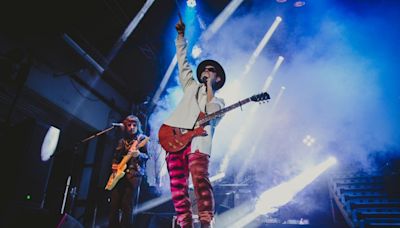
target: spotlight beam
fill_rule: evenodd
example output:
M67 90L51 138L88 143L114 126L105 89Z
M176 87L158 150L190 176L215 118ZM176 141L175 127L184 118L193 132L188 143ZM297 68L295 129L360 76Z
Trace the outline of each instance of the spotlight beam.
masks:
M132 33L137 26L148 10L154 2L156 0L147 0L141 9L135 17L129 24L121 36L118 40L114 45L107 58L107 65L111 64L110 63L116 55L123 45L128 38Z
M148 201L138 206L139 207L135 210L135 214L137 214L155 207L164 203L171 199L171 195L169 193L168 195L164 195L155 199ZM219 173L214 176L210 178L210 182L213 183L225 177L225 173ZM189 188L193 188L193 185L190 185Z
M279 207L283 206L292 200L296 194L302 190L313 181L321 174L334 164L336 164L336 158L330 157L325 161L316 166L306 170L294 178L268 190L261 194L255 206L254 211L250 214L243 217L232 226L235 227L244 227L253 220L259 215L265 214L269 214L277 211Z
M63 36L63 38L67 43L69 45L78 53L89 63L94 67L99 74L101 74L104 72L104 68L95 60L72 39L71 37L64 33L62 36Z
M239 6L243 1L244 0L232 0L227 7L224 8L224 9L217 17L205 32L202 34L201 39L204 41L208 41L220 28L227 20Z
M278 26L282 20L282 18L278 16L279 17L276 17L273 23L269 29L265 34L263 38L260 42L250 58L247 64L246 65L244 73L242 75L242 79L250 71L256 60L272 36Z
M218 30L220 28L243 1L244 0L234 0L229 3L229 4L217 17L213 22L202 35L200 39L202 39L206 41L214 35ZM166 85L169 80L176 65L177 64L176 55L175 55L170 64L168 69L164 75L163 79L158 89L153 97L152 102L153 100L153 105L156 105L162 93L165 89Z
M230 146L229 150L222 160L219 170L221 172L225 172L228 166L230 159L231 156L238 151L238 147L241 145L243 140L244 140L243 135L249 135L244 132L246 130L250 130L247 128L240 128L238 132L235 135ZM275 64L273 69L268 76L261 91L267 91L267 90L270 86L276 73L280 67L285 57L279 56ZM252 121L257 109L258 109L258 106L253 106L250 110L250 115L244 121L246 122L242 125L245 126L249 126L249 122ZM245 160L245 164L247 164L252 157L253 153L254 154L255 149L254 147L258 144L253 144L253 151ZM236 179L239 180L241 176L244 172L246 169L247 165L243 165ZM262 134L258 134L257 139L259 139L260 138ZM257 140L253 142L258 142L258 140Z
M240 170L239 171L236 177L236 180L241 180L247 169L248 165L252 160L260 141L262 140L266 131L267 127L264 127L255 137L253 141L253 143L247 157L246 158L244 164ZM274 114L277 105L281 99L282 96L286 88L282 86L270 110L269 115L272 116L271 114ZM272 119L268 117L265 123L265 126L269 126L269 121Z

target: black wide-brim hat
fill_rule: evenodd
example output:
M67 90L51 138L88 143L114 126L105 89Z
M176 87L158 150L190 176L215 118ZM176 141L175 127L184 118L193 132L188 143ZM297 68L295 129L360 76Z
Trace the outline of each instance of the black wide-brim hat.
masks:
M214 67L216 70L216 74L222 79L217 83L216 88L217 89L218 89L222 88L225 82L225 72L221 65L216 61L214 60L204 60L198 65L197 70L197 78L200 83L201 79L201 74L204 70L205 67L209 65Z

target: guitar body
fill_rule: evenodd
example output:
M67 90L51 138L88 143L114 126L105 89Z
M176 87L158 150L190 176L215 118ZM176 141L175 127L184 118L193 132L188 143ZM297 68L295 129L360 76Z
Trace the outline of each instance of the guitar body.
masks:
M128 160L132 158L134 155L134 153L127 153L129 154L125 155L121 162L118 165L118 167L116 171L111 174L105 188L107 190L112 190L118 182L120 179L124 177L126 168L127 168L127 164ZM134 151L146 145L146 144L149 140L148 136L144 139L140 141L142 142L135 141L132 145L130 149L130 150ZM139 155L137 154L135 154L135 157Z
M124 177L125 173L124 171L128 165L124 164L120 167L118 167L118 170L110 175L109 179L105 188L107 190L112 190L121 178Z
M173 127L163 124L160 128L158 133L159 141L159 142L164 149L168 152L178 152L185 148L191 141L194 137L203 135L207 134L202 125L196 128L192 129L183 129L175 127ZM199 118L201 118L206 115L204 113L200 113Z
M197 136L205 135L208 133L204 130L204 126L211 120L215 118L220 117L227 112L243 105L251 101L261 102L262 101L267 101L271 98L268 93L265 92L260 94L247 98L213 113L207 115L201 111L195 125L194 129L183 129L166 125L164 123L160 128L158 134L159 142L163 148L167 152L178 152L185 148L189 144L193 138Z

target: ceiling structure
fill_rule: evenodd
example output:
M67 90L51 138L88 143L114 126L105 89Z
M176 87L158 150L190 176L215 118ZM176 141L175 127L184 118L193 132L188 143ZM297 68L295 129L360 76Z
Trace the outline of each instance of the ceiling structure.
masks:
M7 6L8 11L3 13L4 33L5 37L29 51L37 60L51 68L57 74L71 74L85 68L95 70L94 66L88 62L75 50L67 42L65 37L69 37L74 42L93 59L106 70L100 76L124 97L133 104L141 103L152 97L159 85L166 70L173 56L173 53L165 53L165 47L174 40L166 40L166 34L174 30L174 23L178 19L176 3L181 1L170 0L154 1L137 26L120 49L116 53L114 57L109 57L114 46L129 24L140 12L146 1L142 0L105 0L99 1L95 0L81 1L74 0L72 1L33 1L22 2L14 1ZM207 0L202 2L212 14L218 14L230 2L227 0L217 1Z
M66 75L88 68L95 71L95 67L91 64L68 43L65 37L69 37L74 42L93 59L105 69L101 74L102 79L116 90L128 101L132 104L140 104L152 98L157 90L174 55L174 50L169 50L173 43L174 26L178 18L178 5L185 6L185 0L155 0L126 41L117 51L114 56L109 57L115 45L129 24L139 13L148 0L87 0L83 1L73 0L65 1L9 1L6 7L2 7L1 19L2 37L22 46L40 62L51 68L55 74ZM311 2L301 10L297 10L294 6L295 0L279 1L244 0L237 11L236 15L243 15L248 14L259 5L283 14L285 21L284 29L272 39L280 45L269 45L267 53L277 53L284 54L286 61L290 60L290 55L296 51L294 47L305 32L311 33L316 32L306 28L312 28L312 23L318 23L318 17L309 17L307 10L318 7L316 3ZM210 25L217 16L231 1L227 0L202 0L197 2L205 18L206 25ZM352 11L351 4L346 1L336 1L335 5L344 4ZM260 31L251 31L253 25L249 25L248 29L242 33L250 32L260 36ZM249 45L255 46L254 41L248 40ZM364 4L359 3L357 7L368 7ZM264 24L271 23L267 20Z

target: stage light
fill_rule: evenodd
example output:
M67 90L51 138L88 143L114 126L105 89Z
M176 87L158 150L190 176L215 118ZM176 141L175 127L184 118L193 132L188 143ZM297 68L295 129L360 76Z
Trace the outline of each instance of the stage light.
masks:
M229 3L229 4L217 17L207 29L207 30L203 32L201 36L201 40L206 41L210 39L219 29L227 20L239 6L244 0L234 0ZM177 63L177 58L175 54L165 74L164 75L162 80L152 100L153 104L157 104L159 100L161 95L165 89L168 81L169 81L173 71L174 70ZM200 25L204 30L205 28L205 24L201 22L200 21Z
M193 49L192 50L192 57L195 59L199 57L202 52L202 50L198 45L194 45Z
M303 143L308 146L312 146L314 144L315 140L316 139L312 137L309 135L305 135L307 136L303 139Z
M337 162L334 157L329 157L327 160L314 167L311 168L304 171L300 174L292 179L279 185L267 190L260 195L257 201L253 212L241 217L241 218L234 223L231 227L244 227L255 219L260 215L265 215L270 214L275 212L282 206L290 202L294 197L298 193L302 190L313 181L321 174Z
M196 6L196 1L194 0L187 0L187 6L193 8Z
M60 131L59 129L52 126L50 126L43 141L41 148L41 159L42 161L46 161L50 159L50 158L53 154L57 146L58 141L59 139Z
M261 214L265 214L272 213L278 210L278 207L282 206L291 201L296 194L313 181L321 174L330 167L336 163L336 159L334 157L330 157L325 161L316 166L306 170L299 175L292 179L262 193L259 198L256 205L255 210L257 212L261 215Z
M136 214L138 214L142 212L158 206L170 200L171 200L171 194L166 194L168 195L163 195L157 198L147 201L140 205L138 207L135 211ZM225 173L219 173L209 179L211 183L213 183L225 177ZM193 185L191 184L190 183L189 188L193 188Z
M275 31L282 20L283 19L279 16L277 16L274 21L273 23L265 34L261 41L259 43L257 47L252 54L252 55L247 63L245 67L245 69L242 75L242 77L244 77L248 74L261 52L267 44ZM283 60L278 60L281 62L284 60L282 59Z
M306 4L305 1L297 1L294 3L294 7L301 7L305 5Z

